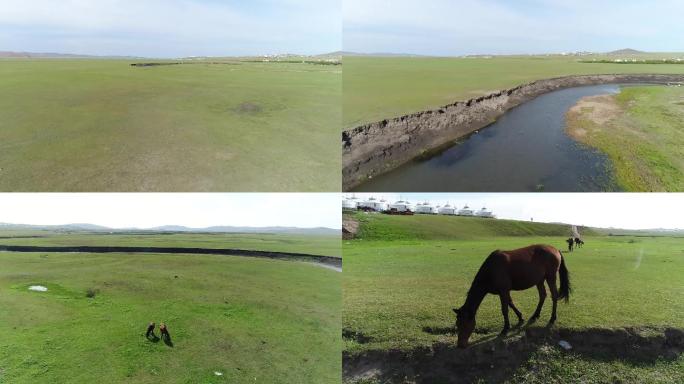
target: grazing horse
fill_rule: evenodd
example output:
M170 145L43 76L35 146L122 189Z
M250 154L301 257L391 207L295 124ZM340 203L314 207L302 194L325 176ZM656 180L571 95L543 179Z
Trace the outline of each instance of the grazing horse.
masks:
M458 309L453 309L457 316L458 348L467 348L468 340L475 328L475 317L478 309L486 294L496 294L500 296L502 314L504 319L504 327L501 334L505 335L510 328L508 313L508 308L512 308L519 320L519 324L523 322L522 314L515 306L510 295L511 290L526 290L536 285L539 293L539 301L536 309L530 321L538 320L546 295L544 281L548 284L553 302L552 313L549 324L554 324L556 317L557 299L569 300L570 288L569 273L565 265L562 253L556 248L546 245L534 245L511 251L495 251L490 254L479 269L468 292L466 302ZM558 272L560 279L560 290L556 286L556 276Z
M162 339L166 340L170 340L170 335L167 327L165 323L160 323L160 331Z
M148 325L146 333L146 338L150 338L150 335L155 336L154 334L154 330L156 326L157 325L153 322L152 322Z
M568 243L568 251L571 252L573 251L574 239L575 238L571 238L573 237L569 238L565 241Z
M577 237L574 238L575 247L577 248L581 248L584 244L583 240Z

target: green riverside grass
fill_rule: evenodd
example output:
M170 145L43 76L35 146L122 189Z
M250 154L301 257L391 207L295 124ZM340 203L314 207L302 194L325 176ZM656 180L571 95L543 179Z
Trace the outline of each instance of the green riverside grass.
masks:
M684 87L641 86L637 87L622 87L621 93L611 97L620 108L620 114L605 124L599 125L583 114L592 112L585 107L579 114L568 119L568 129L582 128L587 134L576 139L607 154L611 161L617 183L626 191L639 191L644 192L659 191L676 192L684 190Z
M0 191L163 191L335 191L339 189L340 174L331 170L340 169L339 124L341 117L341 66L289 63L256 63L235 61L221 64L191 64L133 68L129 60L11 60L0 60L0 157Z
M451 309L462 306L473 278L485 258L496 249L508 250L538 243L553 245L563 252L570 274L573 290L569 305L559 301L556 327L580 331L598 328L615 329L630 327L645 329L684 328L684 303L681 299L684 294L684 238L641 236L607 236L605 231L583 229L585 246L569 254L564 240L569 237L570 226L473 218L434 216L391 216L368 214L354 214L361 223L359 238L343 242L344 263L343 290L343 328L347 334L364 336L345 338L345 354L357 355L374 350L397 350L409 351L439 343L455 345L456 337L453 331L455 317ZM603 361L572 354L564 354L554 344L539 350L511 375L510 382L545 382L543 378L566 382L653 382L674 383L684 381L684 357L651 365L609 360ZM488 294L477 315L477 333L473 334L471 343L493 337L504 327L498 297ZM537 289L512 292L513 300L527 320L533 314L538 298ZM546 300L540 320L532 327L544 327L550 316L551 300ZM531 368L537 371L534 375L527 374Z

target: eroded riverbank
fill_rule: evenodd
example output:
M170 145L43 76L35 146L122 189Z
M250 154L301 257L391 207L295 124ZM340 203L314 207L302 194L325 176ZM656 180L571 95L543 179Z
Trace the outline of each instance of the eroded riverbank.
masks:
M365 125L343 132L343 189L348 191L379 175L394 169L418 157L451 143L493 123L507 111L539 96L557 90L587 85L645 83L662 84L684 81L684 75L669 75L642 74L638 75L603 75L571 76L537 81L467 101L454 103L438 109L416 113Z

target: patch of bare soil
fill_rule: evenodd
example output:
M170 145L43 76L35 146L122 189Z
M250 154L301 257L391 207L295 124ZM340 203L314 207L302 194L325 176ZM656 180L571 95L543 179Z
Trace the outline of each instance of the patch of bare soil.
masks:
M259 104L251 102L244 102L240 104L235 108L236 113L237 112L243 114L256 114L262 112L263 108Z
M581 139L587 135L587 128L582 124L577 124L579 120L589 121L594 129L599 130L608 123L619 116L623 112L612 95L599 95L597 96L591 96L583 98L576 104L568 110L567 115L568 123L567 131L570 136L576 139Z
M358 231L359 226L359 222L350 217L343 217L343 239L347 240L355 238Z
M518 334L504 338L487 339L476 343L465 349L457 349L455 344L437 343L429 347L420 347L410 350L373 350L355 354L345 353L343 357L343 372L345 381L350 383L374 380L384 383L469 383L480 380L490 383L499 383L510 379L517 369L527 361L533 353L544 349L559 348L558 343L562 340L569 342L573 349L562 353L571 353L580 358L604 362L621 361L637 365L652 365L659 361L676 361L684 350L684 330L673 328L662 329L643 327L612 329L597 328L580 330L533 327L519 330Z

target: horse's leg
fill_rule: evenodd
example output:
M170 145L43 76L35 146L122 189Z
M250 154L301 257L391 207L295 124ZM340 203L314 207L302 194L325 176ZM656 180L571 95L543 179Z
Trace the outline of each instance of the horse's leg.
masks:
M508 309L510 301L510 295L509 291L503 291L499 294L501 302L501 309L504 320L504 327L502 331L501 330L501 335L506 335L510 327L508 312Z
M509 292L509 305L510 307L514 312L518 318L518 324L524 323L523 322L524 320L522 314L515 306Z
M547 283L548 283L551 294L552 301L553 305L552 310L552 315L549 321L550 325L554 323L557 317L556 315L558 295L558 291L556 285L556 279L555 274L552 278L547 278Z
M539 296L539 301L536 309L531 319L531 320L535 320L539 318L545 299L547 295L543 280L537 285Z

